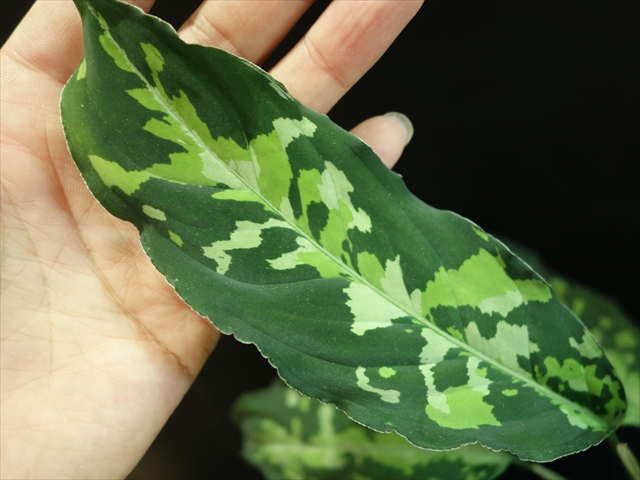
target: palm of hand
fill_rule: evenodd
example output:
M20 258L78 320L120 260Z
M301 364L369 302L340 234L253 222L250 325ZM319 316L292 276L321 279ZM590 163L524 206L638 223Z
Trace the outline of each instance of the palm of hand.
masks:
M121 477L133 468L190 385L220 336L210 323L185 306L143 253L136 228L109 215L91 196L67 151L59 118L58 102L62 87L82 57L80 24L72 2L41 2L3 49L2 210L2 463L9 476ZM273 71L304 104L325 112L378 57L420 6L418 2L392 10L383 4L372 7L340 6L350 10L351 21L366 27L353 38L342 39L309 53L310 43L297 47ZM280 4L267 2L259 8L208 5L197 12L182 33L185 40L220 45L255 61L261 61L309 5L304 1L285 12ZM367 46L360 64L345 66L349 47L363 50ZM385 160L391 164L399 155L403 142L389 138L393 153ZM336 24L339 18L348 18L335 7L335 18L324 21L327 28L349 28ZM232 32L237 21L252 35L225 35L218 32ZM310 58L330 53L337 63L330 65ZM38 43L25 40L38 31ZM64 36L56 25L69 25ZM205 22L220 18L217 28ZM265 25L261 34L253 31L258 24ZM375 35L379 45L371 47L371 37ZM341 41L345 52L335 51ZM372 134L364 127L361 135ZM375 131L380 122L370 125Z

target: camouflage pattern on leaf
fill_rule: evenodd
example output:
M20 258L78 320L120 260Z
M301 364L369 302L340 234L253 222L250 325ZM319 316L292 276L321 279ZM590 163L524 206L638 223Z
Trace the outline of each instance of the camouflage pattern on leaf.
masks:
M417 448L398 435L377 433L352 421L336 408L303 396L276 380L269 388L243 395L234 406L231 416L243 431L243 457L262 471L266 479L377 479L490 480L498 477L515 457L503 452L494 452L477 445L466 446L452 451L438 452Z
M552 275L549 280L560 300L565 304L570 307L574 314L582 320L592 333L619 376L625 389L627 404L627 412L621 426L629 426L640 427L640 330L614 301L593 291L588 288L570 281L560 276Z
M554 272L546 266L534 252L509 240L509 247L537 271L548 279L560 301L571 309L592 333L616 371L625 389L628 408L622 426L640 427L640 329L618 305L615 301Z
M257 67L222 50L183 43L169 25L129 5L109 0L75 0L83 19L86 57L63 91L61 107L69 150L93 193L110 212L138 227L143 247L155 265L186 302L224 332L257 345L287 383L307 395L338 406L357 421L381 432L396 431L417 445L434 449L450 449L478 441L493 449L508 450L527 460L547 461L597 444L621 423L626 406L620 380L588 331L554 296L550 286L500 242L460 216L430 207L409 193L400 177L387 169L367 145L292 98L283 86Z

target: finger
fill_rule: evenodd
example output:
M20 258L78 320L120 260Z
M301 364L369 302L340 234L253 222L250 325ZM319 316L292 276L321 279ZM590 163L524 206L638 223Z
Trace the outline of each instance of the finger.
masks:
M262 63L270 53L275 48L313 2L313 0L290 0L251 2L232 0L204 2L183 26L180 30L180 36L185 42L216 46L240 56L256 64Z
M422 0L361 1L352 0L343 2L333 2L325 11L311 29L281 62L272 69L271 74L285 84L291 94L307 106L321 113L326 113L361 77L380 57L415 14L422 4Z
M36 2L5 44L2 49L3 67L7 58L32 72L41 72L63 85L80 62L83 52L82 29L79 15L72 0L60 1L47 1L41 0ZM155 0L130 0L127 2L136 5L146 11L150 9Z
M411 139L413 135L413 126L409 120L405 115L395 112L390 112L385 115L373 117L364 121L352 129L351 133L355 135L369 145L372 149L380 158L387 167L392 168L400 157L405 147Z

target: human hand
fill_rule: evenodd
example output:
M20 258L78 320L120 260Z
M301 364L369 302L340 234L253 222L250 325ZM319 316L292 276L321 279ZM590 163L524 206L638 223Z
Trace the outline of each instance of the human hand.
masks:
M38 1L2 49L2 406L2 474L6 477L125 477L137 463L184 395L219 338L219 331L183 303L142 252L136 228L109 215L90 194L68 153L61 126L58 103L62 88L82 57L82 34L79 16L71 0L56 2ZM337 2L330 5L306 36L271 72L305 105L325 114L379 57L420 7L421 1L393 2ZM309 1L216 2L205 2L179 32L185 41L218 46L260 64L310 5ZM374 117L354 129L390 167L398 158L405 144L406 130L394 117ZM131 1L148 12L153 0Z

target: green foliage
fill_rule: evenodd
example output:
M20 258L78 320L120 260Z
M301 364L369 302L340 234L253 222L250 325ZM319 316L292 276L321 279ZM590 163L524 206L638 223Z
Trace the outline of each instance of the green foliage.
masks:
M305 397L287 387L281 381L276 381L268 389L243 395L234 406L233 418L242 428L244 440L243 453L245 459L259 468L267 479L328 479L332 478L349 479L441 479L452 480L461 479L488 480L498 477L508 466L515 457L503 452L494 452L477 445L466 446L452 451L439 452L423 450L415 447L395 433L385 434L377 433L354 422L336 408Z
M559 302L547 284L503 244L466 219L428 206L409 193L399 176L388 170L364 143L293 99L282 85L254 65L218 49L184 44L170 26L128 5L109 0L77 0L85 33L85 58L64 89L61 106L68 147L94 196L113 214L133 223L140 231L142 245L156 267L190 306L213 322L220 330L257 345L287 383L305 394L336 405L354 419L380 432L396 431L415 444L434 449L449 449L478 441L489 448L512 451L524 460L546 461L598 444L621 423L626 407L621 383L599 346L581 322Z

